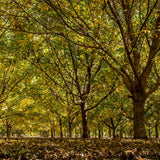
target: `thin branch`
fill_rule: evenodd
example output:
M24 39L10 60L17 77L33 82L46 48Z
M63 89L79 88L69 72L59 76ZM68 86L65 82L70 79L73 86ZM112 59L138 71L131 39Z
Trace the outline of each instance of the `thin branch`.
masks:
M85 110L88 111L89 111L95 108L101 104L105 99L115 91L117 87L113 86L112 87L108 93L103 97L93 106Z

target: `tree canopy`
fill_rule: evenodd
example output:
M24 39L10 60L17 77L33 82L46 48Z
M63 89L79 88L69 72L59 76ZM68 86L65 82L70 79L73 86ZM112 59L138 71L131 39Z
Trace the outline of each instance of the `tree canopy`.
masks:
M132 137L140 139L152 136L159 137L158 130L160 119L159 117L160 77L160 0L106 0L102 1L98 0L8 0L1 0L0 5L0 110L0 121L1 135L12 136L21 133L25 135L34 135L68 137L81 137L86 138L95 136Z

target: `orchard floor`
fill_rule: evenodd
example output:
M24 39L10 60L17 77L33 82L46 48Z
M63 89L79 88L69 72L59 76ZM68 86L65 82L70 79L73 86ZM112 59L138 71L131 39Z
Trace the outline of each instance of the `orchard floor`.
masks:
M160 140L157 139L145 140L121 139L123 140L101 139L78 139L44 138L22 138L20 139L0 139L0 159L17 160L52 160L56 159L61 160L61 159L66 160L75 160L73 159L82 160L120 160L156 160L160 160Z

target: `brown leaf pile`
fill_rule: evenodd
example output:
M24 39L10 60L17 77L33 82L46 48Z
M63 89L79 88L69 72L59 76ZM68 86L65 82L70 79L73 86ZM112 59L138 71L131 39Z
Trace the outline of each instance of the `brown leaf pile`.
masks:
M20 140L16 139L10 139L1 141L0 146L0 159L8 159L12 160L16 159L21 160L26 160L30 159L35 160L39 160L43 159L44 160L63 159L65 160L72 159L83 160L81 159L90 160L96 159L101 160L107 159L110 160L151 160L149 159L160 160L160 143L155 140L138 140L124 139L120 140L104 139L70 139L50 138L25 138Z

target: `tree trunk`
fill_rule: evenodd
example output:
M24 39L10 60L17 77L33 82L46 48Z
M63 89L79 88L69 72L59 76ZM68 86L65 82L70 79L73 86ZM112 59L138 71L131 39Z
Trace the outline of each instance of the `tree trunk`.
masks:
M53 137L56 137L56 131L54 127L53 132Z
M123 136L123 130L124 129L120 128L120 137L122 140Z
M134 136L134 132L133 129L130 129L128 133L128 137L131 138L135 137Z
M55 131L54 118L53 121L51 123L51 131L50 129L51 133L51 137L55 137Z
M77 128L75 126L75 138L77 138L78 137Z
M124 137L127 138L127 135L125 131L124 133Z
M99 125L98 132L98 137L101 138L101 129Z
M7 138L11 137L10 136L10 129L11 129L9 125L5 126L7 127L7 131L6 135L7 133Z
M72 132L72 122L69 121L69 138L72 138L73 137Z
M158 123L156 121L155 128L156 138L160 137L159 136L158 127Z
M8 139L11 135L11 128L12 128L10 124L8 122L7 120L6 125L6 135Z
M52 126L51 129L51 137L54 137L53 130Z
M95 129L94 133L95 139L97 135L97 129Z
M81 108L82 122L82 130L83 128L82 138L88 138L89 137L88 132L89 134L88 130L87 119L87 112L84 110L87 108L87 104L88 103L85 102L81 103Z
M143 93L139 92L139 94L138 92L133 100L134 114L134 138L137 139L145 139L147 138L145 126L144 117L144 109L145 101L143 95Z
M89 128L88 131L88 137L90 137L91 132Z
M148 131L148 135L150 139L151 137L151 129L149 127Z
M67 138L68 138L68 134L66 130L64 133L64 137Z
M116 128L112 128L113 139L114 138L116 138Z
M63 138L63 133L62 124L62 120L63 119L59 118L60 131L60 137Z
M80 126L80 133L79 137L82 137L82 128Z
M103 139L104 134L103 136L104 133L103 132L103 127L101 127L101 136Z
M111 137L111 129L109 127L108 134L109 132L109 137Z

